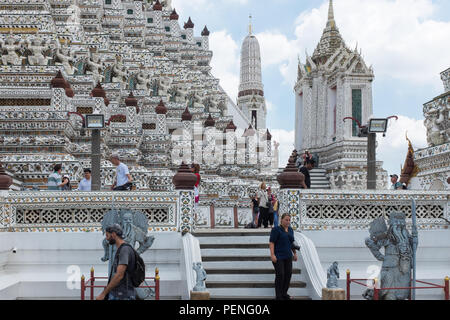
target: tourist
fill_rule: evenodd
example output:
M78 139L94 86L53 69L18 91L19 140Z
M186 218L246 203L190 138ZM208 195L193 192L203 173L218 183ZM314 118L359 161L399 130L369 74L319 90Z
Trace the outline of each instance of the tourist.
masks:
M271 260L274 266L276 275L275 278L275 291L277 300L290 300L290 297L287 292L288 292L292 275L292 269L293 261L297 261L298 259L296 251L293 247L294 240L294 234L293 229L290 227L291 217L288 213L282 214L280 225L273 228L270 235L269 246L270 250Z
M106 228L106 239L110 245L115 245L117 249L112 265L111 273L110 273L107 286L97 298L97 300L136 300L136 292L131 276L133 269L136 268L135 254L131 246L127 245L124 245L125 242L123 238L123 231L120 225L116 224Z
M266 186L265 182L262 182L258 191L257 196L259 211L258 228L262 226L263 224L264 228L268 228L269 218L269 212L268 214L270 204L269 202L268 195L266 190Z
M279 224L279 222L278 217L279 219L278 213L278 209L279 203L276 195L273 195L272 206L273 204L273 215L274 227L277 227Z
M131 190L132 184L132 178L128 168L125 164L121 162L118 155L114 153L111 157L110 161L117 167L116 170L116 176L115 181L112 186L112 190L117 191Z
M299 169L299 173L300 171L305 177L305 181L303 187L303 188L308 189L312 188L311 187L311 180L309 172L310 171L314 168L314 162L312 159L308 159L305 163L305 165Z
M48 188L48 190L61 190L63 186L64 186L68 183L67 179L64 183L62 180L61 171L62 173L62 165L57 163L54 167L54 169L53 173L49 175L47 184Z
M269 227L272 228L273 226L274 220L274 216L273 199L273 195L270 187L267 188L268 200L268 217Z
M89 169L84 169L84 177L80 182L78 186L78 191L91 191L91 170Z
M258 197L254 196L252 198L251 196L252 214L253 219L252 226L253 228L257 228L258 227L259 213L259 207L258 203L257 198Z
M199 199L199 186L201 179L201 177L199 173L200 171L200 165L198 164L193 164L193 172L197 177L196 184L195 182L194 189L195 203L195 207L199 206L198 205Z
M70 181L70 177L68 175L64 175L63 179L62 177L62 182L63 186L61 188L62 191L71 191L72 189L72 187Z
M402 183L398 181L398 175L396 174L392 174L394 175L390 175L392 185L391 186L391 190L399 190L403 189L403 185Z
M408 189L399 181L398 180L398 175L394 174L393 174L389 177L391 177L391 181L392 185L391 186L391 190L397 190Z

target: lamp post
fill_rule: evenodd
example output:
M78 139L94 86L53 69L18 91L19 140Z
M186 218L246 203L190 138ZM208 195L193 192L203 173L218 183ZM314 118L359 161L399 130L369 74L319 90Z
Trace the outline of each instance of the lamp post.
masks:
M100 139L101 137L100 130L105 128L104 114L93 114L89 115L86 115L86 127L91 130L91 168L92 174L91 191L99 191L101 188L101 172L100 174L101 166L101 143Z
M356 122L359 128L358 137L368 137L367 152L367 190L376 190L376 134L381 132L385 136L389 119L394 118L398 121L398 116L392 116L387 118L374 118L369 120L369 124L364 126L356 119L352 117L347 117L342 120L344 121L350 119Z
M80 116L82 120L82 126L80 134L81 136L85 136L85 129L91 129L91 169L92 173L91 180L91 191L99 191L101 188L101 134L100 130L104 129L107 126L109 126L112 120L121 119L127 118L124 114L112 115L106 124L105 123L104 114L92 114L83 116L83 115L77 112L68 112L68 115L74 114Z

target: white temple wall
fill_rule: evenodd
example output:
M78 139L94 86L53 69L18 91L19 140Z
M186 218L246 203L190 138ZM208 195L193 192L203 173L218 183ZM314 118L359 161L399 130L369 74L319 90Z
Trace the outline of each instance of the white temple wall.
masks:
M107 269L108 263L100 260L103 255L102 241L104 237L101 232L75 233L52 233L35 233L17 232L13 233L0 233L0 299L46 299L50 298L71 299L80 299L80 289L68 289L67 282L69 280L78 285L82 274L88 279L90 275L90 269L94 266L95 276L107 276ZM182 261L181 233L167 232L165 233L150 233L155 236L155 240L151 248L146 252L142 256L146 264L146 276L151 277L155 275L155 268L158 267L161 280L161 299L179 299L186 285L182 280L180 268ZM12 247L17 247L17 254L11 251ZM89 299L89 288L86 292L86 298ZM96 289L95 294L100 293L100 289ZM99 279L98 284L102 283Z
M378 271L381 267L382 263L376 260L366 246L364 241L369 235L368 231L364 230L341 231L330 230L326 231L302 231L305 235L313 241L316 247L325 274L327 270L334 261L338 261L340 274L339 287L346 289L346 271L348 268L351 272L351 278L365 279L370 278L379 277ZM419 230L419 244L417 252L417 280L427 281L441 285L444 285L444 278L450 274L450 232L447 230ZM416 295L417 299L443 299L443 289L426 289L416 291ZM362 299L361 295L366 288L353 284L351 285L351 295L352 299Z
M303 144L303 138L304 134L302 129L304 113L303 110L304 107L303 102L303 94L300 94L296 92L295 95L296 114L295 117L295 147L298 151L302 150Z
M333 143L333 139L336 135L335 128L335 123L337 127L337 108L335 109L337 101L337 89L328 88L327 91L327 108L326 115L327 131L325 144Z
M250 122L246 118L246 117L243 112L244 111L239 110L239 108L229 99L227 105L227 116L232 116L233 118L233 122L236 126L238 128L248 128Z
M323 75L319 75L319 81L317 85L317 105L316 118L317 132L316 130L317 136L317 146L321 146L323 143L324 126L326 123L325 119L326 119L325 107L326 103L326 97L324 94L325 85L324 82L325 80Z
M345 102L345 91L343 85L342 79L338 79L337 82L337 87L336 92L337 90L336 107L337 128L336 137L336 141L338 142L343 140L344 132L346 124L341 120L345 117L345 111L342 106L344 106Z
M351 93L353 88L351 86L349 82L345 81L344 84L344 99L343 104L341 107L343 111L344 115L344 117L350 116L351 118L352 114L352 97ZM346 120L344 124L344 140L348 140L352 138L352 121L350 120Z

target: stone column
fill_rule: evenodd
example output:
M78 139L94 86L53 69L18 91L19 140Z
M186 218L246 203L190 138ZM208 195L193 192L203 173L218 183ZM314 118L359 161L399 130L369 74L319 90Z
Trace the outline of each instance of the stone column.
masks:
M194 186L197 180L196 176L191 170L188 165L183 162L180 167L177 173L173 178L173 183L178 193L179 198L178 201L178 231L183 234L187 233L191 233L195 230L194 207Z
M202 49L207 50L209 50L209 37L210 33L206 26L205 26L201 34L202 38Z
M192 163L192 134L191 121L189 120L182 120L183 132L182 148L183 152L183 161L186 163Z
M235 132L236 128L232 120L228 125L225 130L225 138L226 142L225 151L225 164L234 165L238 164L235 158L236 150L236 136Z
M181 34L181 30L180 26L178 22L179 16L174 8L170 16L170 26L172 35L177 38L180 38Z
M184 28L186 31L186 39L189 43L193 43L194 41L194 25L190 17L189 16L188 22L185 23Z
M156 130L157 134L167 134L167 126L166 119L167 109L165 106L164 102L161 100L157 107L156 106L155 111L157 115L157 119Z
M159 1L160 0L157 0L153 6L154 16L154 21L153 21L156 27L156 28L161 29L163 28L162 10L162 6Z
M288 213L291 215L291 227L295 230L300 230L300 199L301 189L303 184L305 180L305 176L301 173L295 165L294 158L295 157L291 156L288 165L280 175L278 175L277 180L280 186L280 209L279 211L281 214Z

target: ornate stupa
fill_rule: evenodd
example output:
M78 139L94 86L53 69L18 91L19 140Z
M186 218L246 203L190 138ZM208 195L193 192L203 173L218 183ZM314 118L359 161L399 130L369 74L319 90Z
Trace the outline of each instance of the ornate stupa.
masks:
M330 0L327 23L320 40L312 56L306 55L306 62L298 62L298 78L295 86L296 102L295 147L301 153L307 150L318 156L320 168L325 169L332 189L358 189L365 188L367 176L367 138L358 137L358 128L356 122L343 122L344 117L352 117L364 125L368 122L369 117L373 114L372 95L372 83L374 79L373 68L367 66L360 52L356 47L353 51L347 47L340 33L335 20L333 2ZM377 189L385 188L387 173L382 168L382 161L377 161Z
M254 129L266 129L266 121L267 111L265 102L261 68L261 58L259 42L253 33L251 19L251 15L250 18L249 31L243 42L241 50L240 71L240 80L238 98L238 106L243 112L246 117L251 120L252 125Z

